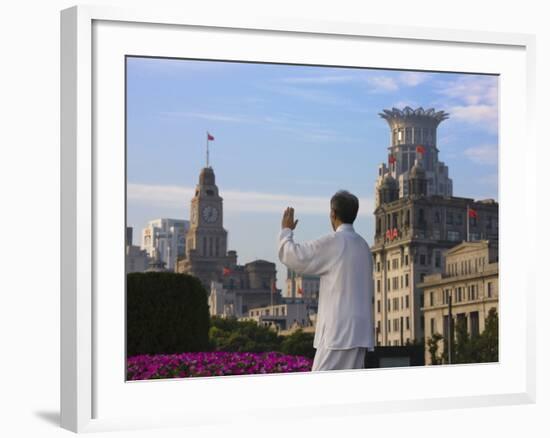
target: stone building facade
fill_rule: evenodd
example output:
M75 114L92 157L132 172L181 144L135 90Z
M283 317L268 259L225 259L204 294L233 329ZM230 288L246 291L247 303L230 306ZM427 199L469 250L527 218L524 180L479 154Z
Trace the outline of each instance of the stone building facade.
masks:
M382 110L380 116L387 121L390 128L390 145L388 149L388 164L383 163L379 166L375 189L375 205L379 206L381 202L379 198L379 188L384 182L385 175L391 175L396 182L399 190L399 197L407 196L409 187L408 180L416 160L420 161L426 175L427 191L428 196L433 195L452 196L453 190L453 184L448 174L448 167L438 159L439 151L437 147L437 128L440 123L448 118L448 114L442 111L437 112L433 109L425 110L421 107L415 110L406 106L402 111L396 108ZM418 146L422 146L424 150L421 154L417 150Z
M177 272L190 274L199 278L209 293L210 313L214 315L239 317L245 315L250 308L266 306L280 301L280 290L276 289L276 264L263 260L256 260L244 265L238 265L236 251L227 249L228 232L223 228L223 201L216 184L214 170L210 167L206 167L201 170L198 183L191 204L191 214L190 227L187 233L185 256L180 258L177 263Z
M247 315L241 318L243 320L254 320L260 325L272 328L277 331L288 330L294 328L299 328L310 327L313 325L306 306L303 302L288 302L270 306L266 306L252 309L248 311Z
M236 261L236 253L229 254L227 250L227 232L223 227L223 199L219 194L214 172L211 167L206 167L201 170L198 183L195 190L195 194L191 202L191 211L190 227L186 237L186 251L184 256L179 258L177 262L177 272L190 274L199 278L208 291L212 281L221 282L223 277L223 270L234 258Z
M126 242L125 265L125 273L139 272L143 272L147 270L149 264L150 258L145 250L143 250L138 246L133 244L133 227L126 227Z
M411 167L407 171L398 165L399 161L392 163L393 169L388 169L377 182L377 204L375 210L375 231L374 242L371 247L374 265L374 313L376 346L394 346L421 342L424 336L424 319L422 315L422 291L418 286L425 276L444 271L443 252L463 241L484 239L498 241L498 203L491 199L476 201L472 199L451 196L452 186L446 170L437 177L437 169L443 168L437 160L436 131L437 124L448 116L441 112L405 109L401 112L396 110L381 116L391 120L393 142L397 141L397 148L401 147L399 133L402 125L406 144L408 140L407 127L411 128L414 142L416 138L414 127L418 124L420 132L424 133L424 126L432 126L433 130L418 137L429 142L424 146L427 156L430 149L432 154L430 160L423 157L424 153L417 152ZM469 217L468 210L475 212L476 217ZM424 166L430 166L432 173L428 172Z
M316 312L318 307L319 292L320 286L320 277L318 276L299 274L292 270L287 269L286 289L284 296L287 300L304 302L310 310Z
M455 327L458 321L463 320L466 324L467 330L470 335L476 335L482 333L485 327L485 320L491 308L498 309L499 294L498 269L498 244L487 240L464 242L446 251L444 255L445 260L443 272L424 276L424 281L418 285L423 294L423 304L422 311L424 316L425 336L425 363L430 365L430 355L427 348L428 339L437 333L447 338L449 327L449 315L450 313ZM443 347L443 341L440 341L440 351ZM449 314L449 301L451 306Z

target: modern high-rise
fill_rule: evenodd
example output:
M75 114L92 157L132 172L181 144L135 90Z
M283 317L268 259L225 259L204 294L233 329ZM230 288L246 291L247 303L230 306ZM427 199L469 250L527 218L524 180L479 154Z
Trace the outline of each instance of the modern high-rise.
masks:
M441 111L405 108L404 110L386 110L380 115L390 123L391 131L390 162L388 167L382 164L376 185L375 230L374 242L371 248L374 264L374 316L376 345L394 346L422 342L424 336L423 299L420 284L426 275L442 272L444 268L444 251L463 241L483 240L498 241L498 203L491 199L477 201L473 199L452 196L452 183L448 175L447 167L437 159L436 127L449 116Z
M175 271L177 259L185 254L185 250L186 244L185 240L186 234L189 228L189 221L180 219L160 218L148 222L147 226L142 231L142 247L151 259L157 259L164 264L166 270L171 271Z

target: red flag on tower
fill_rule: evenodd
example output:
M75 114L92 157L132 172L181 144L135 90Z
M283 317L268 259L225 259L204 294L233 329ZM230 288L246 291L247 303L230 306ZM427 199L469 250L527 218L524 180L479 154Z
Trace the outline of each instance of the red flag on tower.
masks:
M389 164L392 164L396 162L396 160L395 156L391 155L390 155L388 159Z
M419 144L416 148L416 152L423 154L425 153L425 149L424 146L420 145Z
M232 272L230 268L224 267L223 270L223 274L224 276L232 274Z
M478 216L476 211L468 207L468 216L472 218L477 218Z
M210 141L214 140L214 136L213 136L209 133L207 131L207 139Z

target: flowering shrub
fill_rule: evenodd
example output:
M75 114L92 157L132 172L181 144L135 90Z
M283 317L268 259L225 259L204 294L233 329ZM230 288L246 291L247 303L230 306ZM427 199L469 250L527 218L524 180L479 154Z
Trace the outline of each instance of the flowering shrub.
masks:
M307 371L311 370L312 360L302 356L292 356L276 352L260 353L220 352L199 352L195 353L144 355L133 356L127 359L127 380L134 380L195 377L255 374L281 373Z

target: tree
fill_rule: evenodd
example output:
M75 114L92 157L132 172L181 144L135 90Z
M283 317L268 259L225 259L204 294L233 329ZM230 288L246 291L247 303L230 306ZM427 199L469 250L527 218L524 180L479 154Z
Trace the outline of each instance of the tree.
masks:
M431 364L436 365L440 365L442 360L441 356L437 354L439 346L439 342L443 339L442 335L438 333L434 333L427 341L428 351L430 354L430 360Z
M451 363L475 363L494 362L498 361L498 314L496 308L491 308L485 321L485 329L481 334L475 335L470 335L467 330L466 320L462 319L458 321L452 346L452 352ZM427 346L432 364L438 364L449 363L448 358L448 339L437 333L428 339ZM439 342L443 339L443 351L438 355L439 347Z
M284 338L281 344L281 352L292 355L299 355L307 357L313 359L315 355L315 349L313 346L314 333L306 333L301 329L299 329Z
M218 351L247 352L258 352L279 351L281 341L277 334L267 327L261 326L254 321L239 321L235 318L228 318L212 317L209 335L211 349Z

